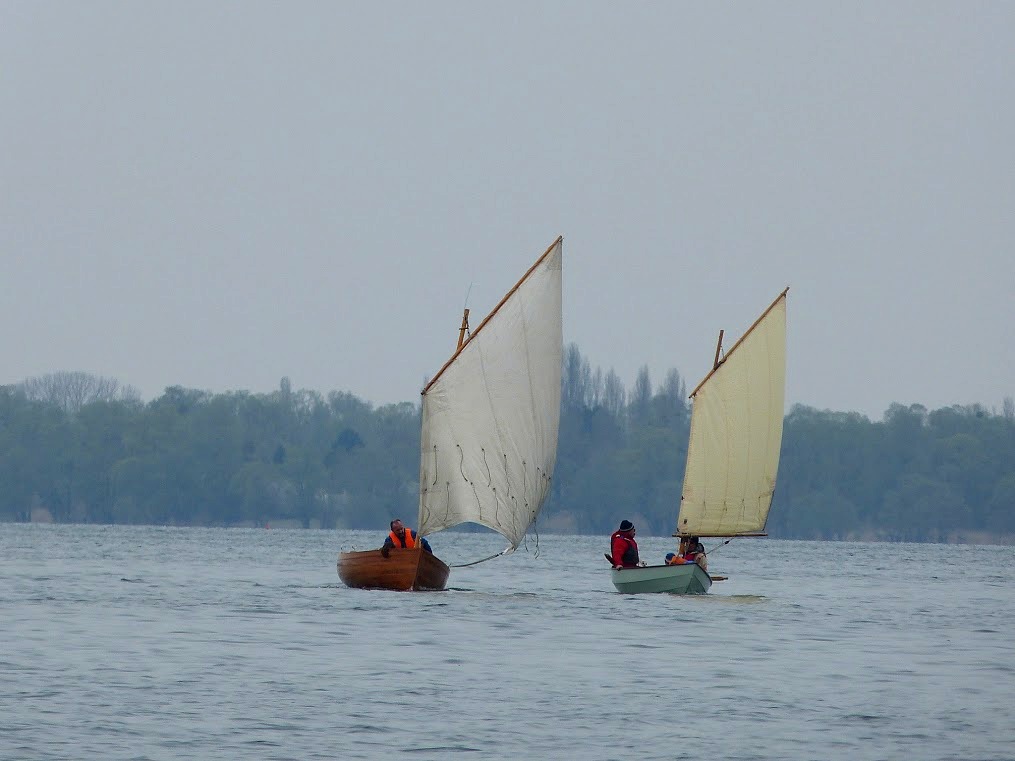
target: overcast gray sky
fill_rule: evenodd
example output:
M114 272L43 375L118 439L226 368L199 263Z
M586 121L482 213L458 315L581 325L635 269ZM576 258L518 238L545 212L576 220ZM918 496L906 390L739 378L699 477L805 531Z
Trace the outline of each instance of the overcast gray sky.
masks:
M295 388L349 391L376 404L411 400L450 355L466 297L476 324L559 233L564 235L564 332L596 366L615 369L629 388L644 363L656 384L675 366L692 387L708 371L720 327L731 344L783 288L789 285L787 402L880 417L891 403L999 405L1015 386L1015 3L664 3L4 2L0 6L0 385L51 372L81 370L135 386L149 399L171 384L200 389L270 391L287 375Z

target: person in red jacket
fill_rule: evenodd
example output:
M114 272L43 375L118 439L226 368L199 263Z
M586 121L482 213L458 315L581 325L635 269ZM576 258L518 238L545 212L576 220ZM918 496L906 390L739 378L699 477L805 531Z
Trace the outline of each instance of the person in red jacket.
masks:
M634 526L629 520L622 520L618 529L611 537L611 556L615 569L638 567L640 561L637 544L634 538L636 531Z
M707 559L704 546L700 541L698 537L682 538L681 545L681 554L686 562L697 562L703 569L707 569Z

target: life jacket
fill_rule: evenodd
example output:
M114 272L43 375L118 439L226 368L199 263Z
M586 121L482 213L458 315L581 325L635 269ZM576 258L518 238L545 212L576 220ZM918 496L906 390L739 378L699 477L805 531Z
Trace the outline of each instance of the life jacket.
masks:
M395 547L401 547L410 549L415 547L415 541L412 535L413 533L411 529L406 528L404 534L404 544L402 539L398 537L396 533L392 530L389 534L389 537Z
M638 565L639 559L639 555L636 542L633 538L625 536L619 531L614 533L611 539L611 551L613 552L614 564L626 567L634 567ZM615 549L617 539L624 541L624 548L619 557Z

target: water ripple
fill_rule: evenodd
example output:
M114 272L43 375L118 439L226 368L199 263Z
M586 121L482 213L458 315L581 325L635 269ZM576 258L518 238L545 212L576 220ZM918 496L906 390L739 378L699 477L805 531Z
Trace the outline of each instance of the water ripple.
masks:
M1015 555L1011 548L967 548L966 556L980 583L941 570L941 548L933 545L870 546L755 540L731 544L712 562L729 579L701 597L619 595L600 559L605 538L540 536L540 555L520 553L454 572L446 593L403 594L347 589L335 577L335 558L340 546L376 544L378 536L352 532L3 525L0 532L0 627L4 644L0 670L0 757L16 759L103 758L111 761L179 758L224 759L380 759L399 753L428 758L673 758L694 747L694 755L720 759L1011 759L1010 707L1015 701L1010 631L1015 630ZM490 535L445 533L433 538L438 552L451 561L494 553L503 541ZM641 542L646 555L663 557L672 540L650 537ZM843 559L877 555L877 566L850 561L848 583Z

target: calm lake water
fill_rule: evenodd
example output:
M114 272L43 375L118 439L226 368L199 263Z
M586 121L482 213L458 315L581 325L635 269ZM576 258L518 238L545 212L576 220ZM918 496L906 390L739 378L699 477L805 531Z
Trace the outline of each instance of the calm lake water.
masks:
M604 555L608 537L539 536L512 556L453 571L446 593L402 593L345 589L334 566L339 550L378 547L385 533L0 524L0 759L371 759L384 757L506 759L1015 759L1015 548L740 540L710 555L710 571L730 575L703 597L623 596L612 588ZM431 538L437 554L454 564L480 558L504 546L499 536L445 532ZM639 536L644 558L661 559L674 540Z

